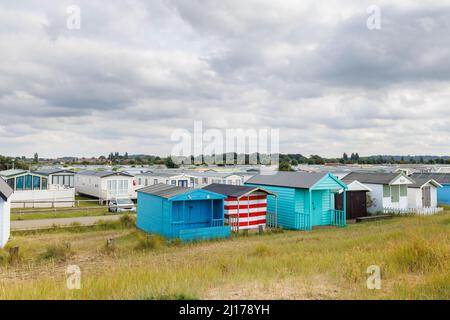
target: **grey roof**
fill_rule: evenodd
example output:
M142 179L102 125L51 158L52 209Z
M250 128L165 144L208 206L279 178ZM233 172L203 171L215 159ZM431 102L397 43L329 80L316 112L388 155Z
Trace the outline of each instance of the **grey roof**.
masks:
M326 173L316 173L294 172L278 172L273 175L258 175L251 178L245 183L250 184L256 184L261 185L276 186L298 188L308 189L312 187L323 178L328 174Z
M362 183L377 184L389 185L393 180L402 175L406 177L403 173L389 173L375 172L377 173L369 172L352 172L343 178L342 181L347 184L354 181L358 181Z
M0 176L6 177L10 177L26 173L27 172L26 170L18 169L12 169L8 170L0 171Z
M436 181L441 184L450 184L450 174L442 173L416 173L411 175L411 178L415 180L416 179L423 178L428 179L432 179Z
M168 199L180 194L183 194L195 190L192 188L185 188L159 183L161 184L158 184L142 188L137 190L137 192L153 195Z
M441 186L436 180L428 178L429 177L417 177L413 179L416 182L413 184L408 186L408 187L413 188L420 188L429 182L437 187L441 187Z
M37 170L32 172L42 175L46 175L46 176L59 173L69 173L74 174L75 172L70 170L62 169L46 169L42 170Z
M4 201L7 201L14 191L13 190L6 182L6 181L1 178L0 179L0 197L3 198Z
M241 186L222 184L211 184L202 188L205 189L205 190L224 195L230 197L235 198L239 198L245 195L255 191L261 191L270 194L275 195L275 194L269 191L260 188L248 186Z
M112 176L124 176L133 177L133 175L126 173L122 172L106 171L95 171L89 170L91 171L82 171L77 173L77 174L82 175L94 176L102 178Z

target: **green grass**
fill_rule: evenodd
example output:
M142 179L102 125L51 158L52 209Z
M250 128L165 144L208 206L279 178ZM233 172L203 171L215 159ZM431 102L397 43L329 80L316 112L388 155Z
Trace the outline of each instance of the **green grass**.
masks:
M352 225L339 229L324 229L307 232L288 231L221 240L185 244L156 237L149 237L133 229L93 230L80 232L39 233L14 236L9 246L20 246L22 260L18 266L3 265L0 270L0 299L230 299L450 299L450 211L430 217L398 217L388 220ZM82 270L81 290L67 290L65 269L68 264L77 264ZM41 259L42 255L55 243L69 243L73 253L63 261L56 259ZM380 266L382 274L382 290L367 290L367 268L372 265ZM105 252L106 239L114 238L114 252Z
M75 210L65 210L64 208L60 208L54 211L30 212L19 213L12 211L11 214L11 221L24 220L51 219L56 218L86 217L87 216L102 216L114 214L108 212L108 210L105 206L104 208L94 209L78 208ZM36 210L41 210L40 208Z

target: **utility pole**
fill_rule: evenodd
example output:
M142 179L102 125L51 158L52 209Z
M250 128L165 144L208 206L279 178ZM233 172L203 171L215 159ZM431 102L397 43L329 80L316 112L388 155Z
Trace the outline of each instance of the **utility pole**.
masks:
M16 169L15 168L15 159L12 159L12 170Z

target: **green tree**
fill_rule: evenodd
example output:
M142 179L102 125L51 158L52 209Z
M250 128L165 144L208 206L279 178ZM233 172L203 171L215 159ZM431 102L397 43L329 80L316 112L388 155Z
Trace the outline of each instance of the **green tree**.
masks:
M173 161L172 156L171 158L170 156L166 158L165 163L166 167L170 169L173 168L171 169L175 168L179 168L179 166Z
M289 162L284 161L279 164L279 171L293 171L291 166Z
M39 162L39 158L38 153L35 153L34 156L34 163L38 163Z

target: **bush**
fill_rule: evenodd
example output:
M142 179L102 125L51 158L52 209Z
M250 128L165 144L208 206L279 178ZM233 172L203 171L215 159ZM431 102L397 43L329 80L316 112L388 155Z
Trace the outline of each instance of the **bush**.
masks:
M71 248L70 243L64 243L60 244L54 244L47 247L45 252L40 255L40 259L43 260L52 260L60 262L63 262L69 259L74 253Z
M131 216L130 214L125 214L120 217L120 223L126 228L128 228L135 227L136 223L136 218Z
M156 249L160 247L165 244L165 239L161 236L153 234L146 234L138 231L137 236L138 243L134 249L141 250Z

